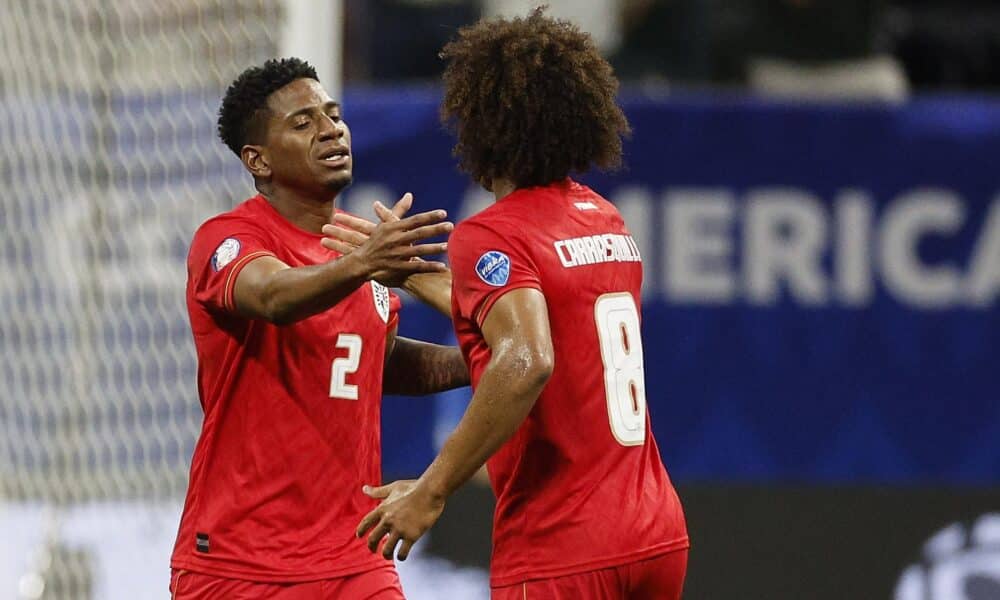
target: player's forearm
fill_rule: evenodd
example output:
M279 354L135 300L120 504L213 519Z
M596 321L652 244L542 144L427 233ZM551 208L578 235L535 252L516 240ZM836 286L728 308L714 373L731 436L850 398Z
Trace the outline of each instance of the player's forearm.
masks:
M446 498L471 477L515 432L531 411L552 372L552 363L543 356L513 350L495 355L481 378L468 409L453 433L445 443L440 453L420 478L418 485L424 486L431 495L442 499Z
M386 364L383 381L384 392L388 394L411 395L421 395L443 391L469 385L469 375L467 367L458 348L439 345L398 337Z
M450 318L451 314L451 294L452 278L451 271L439 273L416 274L407 278L403 285L403 289L418 299Z
M334 306L353 292L369 278L368 269L362 261L350 256L346 256L325 264L283 269L272 273L261 290L261 304L264 308L263 317L273 323L280 325L291 324L317 314Z

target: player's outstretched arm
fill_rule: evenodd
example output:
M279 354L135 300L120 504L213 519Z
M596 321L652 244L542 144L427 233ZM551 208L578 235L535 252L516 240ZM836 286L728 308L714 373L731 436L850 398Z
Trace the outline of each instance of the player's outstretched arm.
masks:
M402 288L416 298L451 319L451 299L452 277L450 270L440 272L426 273L417 273L407 278L403 283Z
M401 541L398 559L405 559L411 547L441 515L447 497L472 476L503 443L510 438L528 415L552 373L554 357L545 299L541 292L531 287L508 292L493 305L482 326L483 335L492 352L492 357L481 378L467 411L437 457L418 480L400 481L375 488L364 488L368 495L384 500L361 521L356 532L359 537L369 532L367 545L374 552L383 538L388 536L382 555L390 558Z
M240 271L234 286L234 297L237 311L247 317L263 319L281 325L293 323L323 311L335 305L366 281L373 279L390 283L404 280L412 274L440 272L448 269L442 262L411 259L445 252L446 243L420 244L422 240L447 234L454 228L452 223L443 221L447 216L445 211L437 210L418 214L394 222L378 224L367 239L350 254L325 264L293 268L272 256L264 256L253 260Z
M423 273L415 273L401 282L401 287L416 298L434 308L446 316L451 317L451 292L452 278L449 270L439 272ZM334 223L323 227L323 233L328 236L321 243L329 249L340 252L345 255L352 252L365 241L377 224L359 217L338 212L333 218ZM390 209L379 202L374 203L373 207L378 218L384 223L400 220L412 206L413 194L407 193Z
M383 386L384 393L402 395L424 395L470 385L469 372L458 347L437 345L397 336L384 369Z

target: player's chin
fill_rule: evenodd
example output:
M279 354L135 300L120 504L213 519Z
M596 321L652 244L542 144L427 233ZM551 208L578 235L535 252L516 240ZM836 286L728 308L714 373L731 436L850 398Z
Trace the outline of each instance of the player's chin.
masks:
M324 179L323 184L326 189L330 191L337 192L346 188L353 182L353 177L351 171L347 170L327 175Z

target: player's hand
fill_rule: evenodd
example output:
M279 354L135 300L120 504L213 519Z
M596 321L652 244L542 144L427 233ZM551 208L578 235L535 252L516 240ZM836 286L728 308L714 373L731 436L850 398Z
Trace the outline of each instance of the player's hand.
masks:
M417 480L401 480L377 487L364 486L363 490L366 495L382 500L379 506L363 518L356 531L356 535L360 538L370 531L367 544L371 552L376 553L382 539L388 537L382 549L382 556L391 560L396 550L396 546L401 543L397 557L401 561L406 559L413 545L439 518L444 508L444 499L434 499Z
M324 225L322 231L327 237L321 240L321 244L328 249L333 250L345 255L351 253L366 240L378 224L366 219L344 213L334 213L332 224ZM402 219L412 206L413 197L411 193L407 193L389 209L380 202L376 201L373 205L374 210L381 222L385 223L398 221Z
M406 194L394 207L394 211L389 211L395 220L376 224L346 215L335 215L334 220L352 229L334 225L324 226L323 233L328 237L321 242L325 247L345 253L354 254L369 269L369 278L391 287L398 287L411 275L419 273L445 272L447 268L443 262L419 260L420 257L444 253L447 249L447 242L421 244L416 242L450 233L454 225L444 220L448 214L442 210L434 210L399 219L398 213L405 214L412 202L412 194Z

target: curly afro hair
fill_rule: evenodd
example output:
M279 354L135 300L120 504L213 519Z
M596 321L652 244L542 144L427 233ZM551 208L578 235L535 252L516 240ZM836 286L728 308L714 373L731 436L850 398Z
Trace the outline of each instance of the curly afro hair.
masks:
M239 157L242 148L245 144L260 141L264 133L263 126L268 115L267 100L272 93L297 79L308 78L318 81L318 76L314 68L307 62L297 58L270 59L261 66L251 67L242 72L228 88L222 102L218 119L218 132L222 142Z
M565 178L572 172L583 173L594 167L607 170L621 166L622 137L630 134L630 126L615 99L619 84L609 64L600 54L590 36L568 22L546 16L543 7L533 10L526 18L484 20L460 30L457 37L444 47L440 55L447 63L444 75L445 92L441 110L442 122L458 136L454 152L462 168L478 182L489 185L494 178L507 178L518 187L545 185Z

